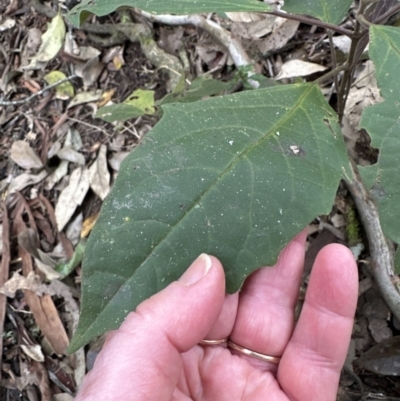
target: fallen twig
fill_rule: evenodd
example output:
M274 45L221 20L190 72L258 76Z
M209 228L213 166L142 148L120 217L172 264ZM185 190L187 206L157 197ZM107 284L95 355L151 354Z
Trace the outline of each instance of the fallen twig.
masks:
M36 97L41 95L48 90L49 90L63 83L71 80L78 77L76 76L78 75L73 75L71 76L58 81L53 84L47 86L41 90L36 93L35 93L28 97L20 100L12 101L8 101L0 100L0 106L8 106L15 105L15 106L24 104L29 102L35 98Z
M0 267L0 287L3 286L8 279L9 271L9 266L11 258L10 253L9 222L7 208L4 202L2 202L1 206L3 217L3 227L2 238L3 244L2 259ZM0 349L3 349L3 336L5 314L6 312L7 300L6 295L0 294ZM2 355L0 355L0 371L1 373L2 361Z

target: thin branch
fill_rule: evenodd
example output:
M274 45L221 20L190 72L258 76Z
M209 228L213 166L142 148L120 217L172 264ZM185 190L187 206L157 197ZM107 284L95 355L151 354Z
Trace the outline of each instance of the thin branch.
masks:
M373 21L370 22L373 24L381 24L386 22L390 17L399 12L400 12L400 3L390 9L385 13L380 16L380 17ZM362 39L369 34L369 29L365 29L362 33L361 37Z
M300 15L295 15L279 11L274 11L272 12L267 12L267 14L273 15L284 18L289 19L295 20L309 25L313 25L340 33L351 38L353 34L353 32L342 27L321 21L320 20Z
M14 105L16 106L24 104L29 102L35 98L36 97L41 95L48 90L49 90L59 85L71 80L78 77L76 76L78 75L73 75L71 76L58 81L53 84L47 86L41 90L35 93L28 97L21 100L12 101L8 101L0 100L0 106L9 106Z
M377 207L362 182L357 169L354 163L351 167L353 177L347 180L346 183L357 207L358 212L366 232L370 249L371 259L371 272L382 295L394 316L400 321L400 294L396 287L400 281L398 277L394 275L393 246L386 238L382 230Z
M110 134L104 129L100 127L86 122L82 120L77 119L68 116L67 119L72 121L89 127L95 130L95 131L99 131L103 133L105 135L109 137L112 137L112 134Z
M338 113L339 121L341 124L344 114L345 106L348 94L350 90L352 83L352 79L354 67L358 61L357 52L358 45L361 39L360 34L360 23L356 19L356 23L355 32L351 44L347 60L344 65L346 68L343 76L341 82L340 86L337 92L338 106Z

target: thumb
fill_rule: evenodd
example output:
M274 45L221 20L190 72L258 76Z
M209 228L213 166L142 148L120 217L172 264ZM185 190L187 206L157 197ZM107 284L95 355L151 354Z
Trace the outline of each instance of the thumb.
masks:
M130 313L119 329L109 334L102 351L98 356L93 369L86 377L75 401L110 400L121 399L125 401L170 400L179 378L182 368L181 353L189 350L205 337L217 320L221 312L225 295L225 281L223 268L216 258L202 253L180 279L139 305L135 312Z

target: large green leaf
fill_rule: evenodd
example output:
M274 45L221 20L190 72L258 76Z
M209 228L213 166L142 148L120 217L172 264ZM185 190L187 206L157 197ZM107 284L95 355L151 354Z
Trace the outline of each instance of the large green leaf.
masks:
M317 86L301 84L282 86L215 98L192 103L165 105L163 118L123 163L112 191L104 203L100 217L88 242L84 261L82 291L82 312L78 329L71 346L72 351L103 332L116 328L128 313L142 301L178 278L195 258L203 252L217 256L225 267L228 292L236 291L248 275L261 266L275 263L280 250L315 217L330 210L340 179L348 163L345 148L335 116Z
M354 0L285 0L285 5L284 7L285 11L296 14L306 14L320 19L323 21L338 25L346 15L353 1Z
M127 6L131 7L135 7L145 11L157 14L192 14L216 12L233 12L256 11L263 12L272 10L270 6L258 0L204 0L200 1L186 0L83 0L80 4L75 7L69 12L68 16L74 25L79 26L87 17L91 13L101 16L107 15L114 11L118 8Z
M400 54L400 28L381 26L373 26L370 31L370 41L369 54L375 65L377 81L382 95L385 100L364 110L360 126L366 129L372 139L371 145L380 149L378 163L372 166L360 168L361 173L372 194L378 203L382 228L386 235L396 242L400 244L400 231L399 227L400 215L400 131L400 83L399 76Z

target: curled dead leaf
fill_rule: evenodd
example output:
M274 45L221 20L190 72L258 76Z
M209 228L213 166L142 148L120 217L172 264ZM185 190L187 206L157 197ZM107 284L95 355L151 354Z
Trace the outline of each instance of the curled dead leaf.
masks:
M82 202L89 188L89 171L85 168L78 167L71 174L68 186L64 188L60 195L55 208L55 214L59 232L62 231L65 226L69 221L76 209Z
M17 164L21 167L28 170L33 169L38 169L43 167L43 163L39 157L26 141L18 140L20 141L16 141L12 144L10 158Z

